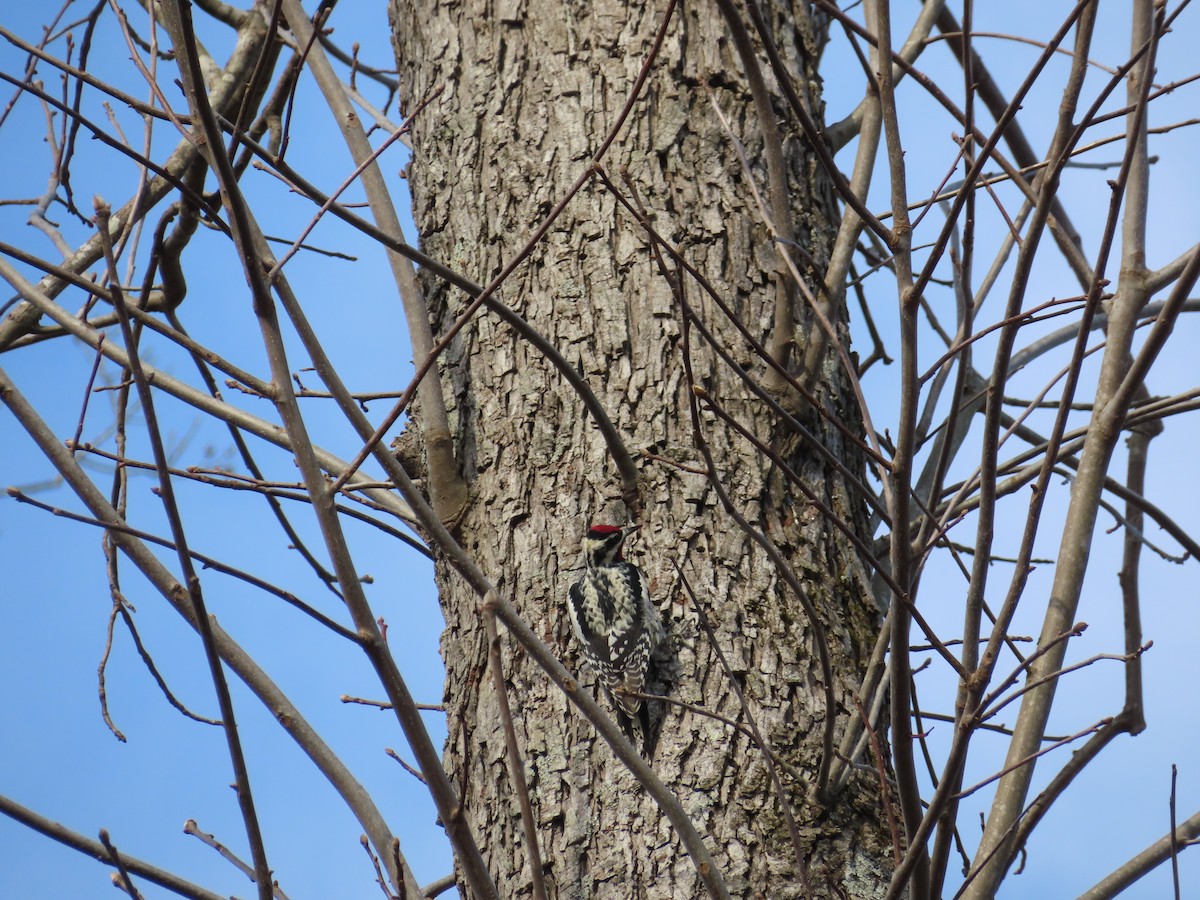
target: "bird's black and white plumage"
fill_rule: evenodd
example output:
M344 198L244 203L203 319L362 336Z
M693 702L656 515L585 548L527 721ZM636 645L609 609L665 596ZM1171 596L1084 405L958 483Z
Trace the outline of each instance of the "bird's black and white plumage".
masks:
M569 590L569 606L573 628L587 662L614 700L620 723L635 743L648 752L649 719L642 699L622 692L642 693L653 654L665 635L661 617L650 598L646 580L641 571L622 557L622 544L633 528L622 529L613 525L597 524L590 528L583 540L585 573Z

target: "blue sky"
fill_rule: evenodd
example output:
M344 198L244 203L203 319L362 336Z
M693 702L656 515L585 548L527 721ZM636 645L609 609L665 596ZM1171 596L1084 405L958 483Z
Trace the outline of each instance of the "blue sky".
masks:
M110 605L97 532L5 499L0 505L0 563L7 574L6 634L0 665L5 738L0 745L0 792L91 837L105 826L118 847L226 894L251 895L250 884L181 828L188 818L245 853L223 740L216 729L183 719L168 707L120 627L107 674L111 713L130 742L117 743L100 720L95 679ZM1200 682L1193 568L1148 557L1143 562L1144 631L1156 644L1146 658L1149 731L1138 739L1120 738L1081 779L1039 832L1024 875L1009 880L1004 897L1070 896L1166 831L1171 762L1179 763L1179 818L1200 807L1200 775L1193 755L1200 719L1183 686ZM449 856L424 789L383 753L388 746L405 755L403 738L390 714L339 703L340 694L379 696L366 662L298 613L230 578L204 573L206 598L224 627L247 646L372 791L422 884L449 872ZM260 704L235 684L235 698L272 866L291 897L378 896L353 820ZM352 390L403 388L412 372L401 313L382 256L368 252L352 263L299 254L288 271L319 331L343 335L328 348ZM441 624L428 563L383 533L349 524L358 564L372 579L367 595L391 624L390 643L418 701L439 702L442 677L435 644ZM277 582L344 622L337 600L316 583L252 494L214 499L212 489L178 485L193 547ZM190 295L182 316L198 341L266 371L241 272L219 236L200 234L190 249ZM0 817L0 896L37 900L111 893L104 867ZM1171 260L1200 236L1194 190L1195 138L1186 130L1154 138L1151 267ZM216 709L197 639L127 565L124 584L145 640L168 681L190 708L213 717ZM64 340L0 357L2 365L64 438L74 431L92 354ZM902 87L911 197L927 196L953 160L952 127L911 84ZM1194 535L1200 531L1188 450L1200 444L1196 422L1180 417L1155 447L1147 492ZM1079 615L1093 626L1072 650L1073 658L1120 650L1118 567L1121 533L1097 535L1094 571ZM0 134L0 196L30 196L45 188L44 125L38 107L24 100ZM306 81L300 90L296 131L320 136L292 144L290 162L328 188L340 182L352 165ZM1118 663L1102 663L1063 682L1054 728L1072 732L1117 709L1121 671ZM182 465L236 465L225 432L164 397L161 409ZM1073 170L1065 176L1061 193L1092 253L1108 199L1104 172ZM0 483L30 488L53 476L8 414L0 414ZM333 24L362 44L363 59L390 66L384 4L342 3ZM863 74L835 42L825 71L827 119L834 122L861 98ZM976 11L978 31L1047 33L1048 3L984 4ZM270 232L291 236L312 211L261 174L251 181ZM957 629L962 580L937 562L922 587L922 607L949 634ZM78 196L122 203L133 186L132 173L84 156L74 174ZM1148 386L1163 395L1195 384L1197 369L1189 343L1176 337ZM981 50L1010 92L1039 52L1036 48L981 38ZM358 441L322 401L307 401L306 412L325 447L351 457ZM1060 76L1026 103L1031 141L1043 148L1053 124L1064 60L1054 64ZM877 427L895 420L895 369L875 368L865 381ZM1160 55L1161 83L1194 70L1187 15ZM140 527L166 533L149 477L133 477L130 502ZM1125 23L1104 18L1093 58L1114 66L1128 55ZM1030 302L1079 293L1064 267L1048 263L1038 274ZM0 207L0 239L51 252L29 232L25 207ZM1197 103L1187 87L1153 106L1152 125L1188 118ZM32 40L46 13L29 3L4 11L0 23ZM1069 486L1057 485L1037 556L1051 558ZM943 53L929 52L919 65L956 96L962 78ZM1024 499L1002 506L1001 554L1017 546ZM981 737L967 783L993 772L1004 746ZM308 241L331 250L355 246L348 229L326 220ZM83 438L100 441L110 420L107 393L94 396ZM867 284L880 327L889 333L890 284L879 276ZM934 672L918 683L926 708L947 709L947 682ZM190 361L158 343L150 362L168 372L191 378ZM398 202L407 199L396 173L406 160L398 146L383 160ZM1162 896L1170 884L1162 868L1128 896ZM980 199L981 244L993 245L999 221ZM115 63L129 69L110 18L97 47L111 48ZM1030 394L1057 363L1036 366L1013 386ZM297 478L280 453L254 445L280 478ZM1030 603L1013 630L1036 635L1041 611ZM1053 568L1043 564L1031 579L1030 598L1044 597ZM0 68L17 72L23 57L0 43ZM38 498L78 509L65 490L39 490ZM321 544L304 508L294 518L313 547ZM962 818L965 826L988 807L986 791ZM1185 887L1200 880L1187 853L1182 859ZM886 181L878 177L872 207L886 208ZM1002 591L1009 573L997 564L992 589ZM243 407L266 414L266 402L244 397ZM59 215L71 241L85 232ZM132 138L139 132L136 118L121 116ZM430 713L435 743L442 741L442 724ZM146 459L147 449L135 439L130 455ZM976 359L984 366L991 345L984 340ZM1118 160L1112 147L1088 159ZM141 883L147 898L166 895ZM853 146L838 157L848 169ZM1043 763L1039 783L1054 769Z

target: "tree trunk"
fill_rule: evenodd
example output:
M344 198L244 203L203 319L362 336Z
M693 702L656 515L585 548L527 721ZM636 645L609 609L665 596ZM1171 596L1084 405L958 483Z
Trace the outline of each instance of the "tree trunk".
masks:
M828 805L813 796L827 703L810 622L766 555L727 515L706 477L662 460L704 470L694 437L682 357L680 309L638 223L594 180L575 199L502 290L503 298L555 344L595 390L632 452L651 451L638 459L645 512L628 556L643 568L668 627L678 670L669 696L744 725L747 717L673 565L677 562L702 601L754 719L775 751L806 778L781 777L802 838L807 878L815 896L873 897L885 888L893 857L876 775L858 772ZM666 4L602 0L543 4L391 1L405 109L438 87L444 91L415 121L411 182L423 249L482 283L495 275L583 170L618 115L649 51ZM484 310L440 359L458 454L472 497L457 530L461 542L589 691L598 689L571 641L564 596L580 567L579 541L591 522L630 522L608 448L573 391L539 353ZM771 336L778 278L776 251L712 101L719 104L749 154L760 186L762 137L738 60L715 4L696 3L677 9L643 95L603 163L613 175L626 167L659 232L677 244L760 341ZM503 641L505 665L551 898L699 897L704 889L665 818L557 688L509 641ZM680 798L705 838L734 897L802 897L801 868L761 751L726 722L668 705L651 765ZM805 585L829 638L839 732L857 715L854 699L879 623L862 562L852 546L753 446L708 411L702 420L720 479L739 511L774 542ZM449 736L445 759L502 897L528 896L532 880L475 595L446 565L439 564ZM867 538L863 499L771 410L692 330L695 379L738 422L784 458L837 514ZM785 140L796 236L810 255L794 253L800 270L818 285L837 219L821 168L801 136ZM821 41L802 3L774 23L778 42L820 120L817 62ZM769 370L713 303L689 283L686 294L722 347L760 382ZM820 381L822 404L851 423L860 422L839 361L829 352ZM435 334L442 334L467 302L462 292L427 282ZM810 414L804 419L831 451L858 472L863 460L836 430ZM834 313L845 338L844 309Z

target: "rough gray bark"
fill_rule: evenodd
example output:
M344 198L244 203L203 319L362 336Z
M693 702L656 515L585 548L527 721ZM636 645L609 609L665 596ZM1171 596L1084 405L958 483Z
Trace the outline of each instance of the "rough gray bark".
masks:
M445 93L416 120L411 181L423 249L483 283L497 273L582 169L614 120L642 64L664 5L595 0L557 4L392 2L391 10L406 107L439 87ZM748 696L752 713L775 750L810 780L783 779L803 837L809 879L816 896L874 897L885 889L892 851L874 774L857 774L829 806L816 802L810 779L818 764L825 700L808 621L768 559L724 513L705 477L643 458L643 530L629 555L645 569L678 651L679 679L671 696L742 723L745 715L671 563L677 560L710 612L717 639ZM591 521L629 521L604 443L560 375L503 324L481 312L441 359L457 450L472 496L457 533L466 548L591 691L594 683L571 644L563 597L579 566L578 541ZM777 260L730 141L712 111L710 95L724 108L757 166L761 141L742 72L715 6L693 3L678 11L643 98L604 162L611 173L626 166L657 226L702 271L760 340L772 334ZM639 227L596 182L581 192L501 294L585 373L634 453L643 449L698 468L681 357L680 314ZM692 897L703 890L659 811L542 673L505 641L505 662L551 897ZM795 852L760 751L717 720L668 707L652 767L675 789L708 841L733 896L785 898L803 895ZM852 548L755 449L709 413L704 423L723 483L744 515L774 540L803 580L829 634L840 725L856 714L853 698L878 625L862 563ZM502 897L527 896L531 881L476 597L444 564L437 573L447 627L443 641L449 730L446 759ZM774 416L692 332L695 378L736 420L785 457L840 516L865 531L862 499ZM832 203L815 160L794 134L786 141L797 236L816 262L797 261L817 284L831 239ZM819 113L818 45L802 3L777 38ZM767 369L716 308L689 285L689 298L735 360L761 380ZM859 421L832 353L821 381L825 405L853 423ZM435 335L442 334L467 302L462 294L428 281ZM828 447L856 469L862 464L836 431L809 417Z

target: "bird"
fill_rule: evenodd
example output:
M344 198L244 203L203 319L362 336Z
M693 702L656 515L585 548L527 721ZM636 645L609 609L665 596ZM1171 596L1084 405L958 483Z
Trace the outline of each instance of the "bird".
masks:
M650 725L648 708L641 698L633 695L642 693L652 664L654 652L666 635L659 611L651 600L645 576L640 569L623 558L623 543L638 526L622 527L609 524L592 524L582 541L585 571L578 581L570 587L568 604L573 630L586 661L612 699L619 723L632 742L647 756L650 749Z

